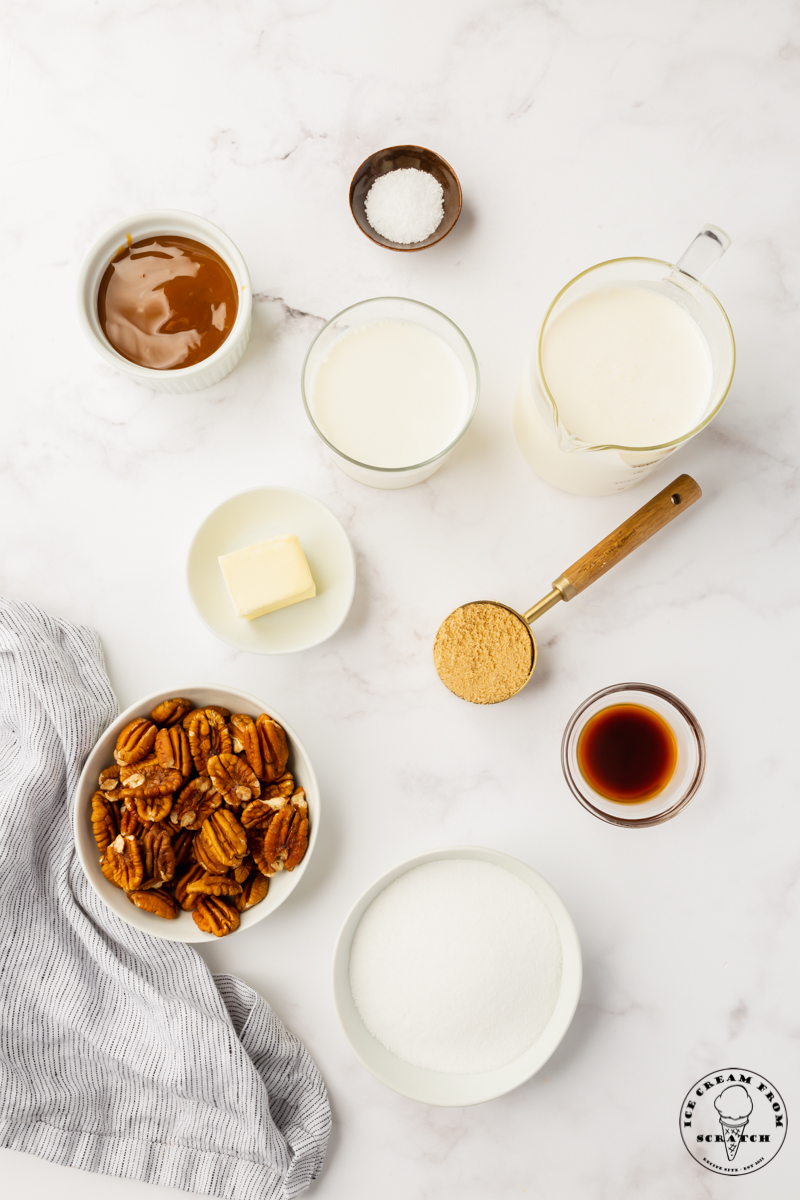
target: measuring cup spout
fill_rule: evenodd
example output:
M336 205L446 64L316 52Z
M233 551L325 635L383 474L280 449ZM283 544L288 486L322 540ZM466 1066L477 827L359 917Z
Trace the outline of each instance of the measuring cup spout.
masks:
M727 233L717 226L708 224L704 226L675 265L675 270L680 271L698 281L722 256L731 244L731 239Z

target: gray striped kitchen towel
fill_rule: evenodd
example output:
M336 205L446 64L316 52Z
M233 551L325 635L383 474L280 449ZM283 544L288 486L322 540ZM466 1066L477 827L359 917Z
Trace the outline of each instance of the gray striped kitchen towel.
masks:
M284 1027L263 999L234 976L213 976L191 946L156 939L125 924L94 894L75 855L69 805L86 755L117 709L95 633L49 616L31 605L0 598L0 1145L65 1165L235 1200L281 1200L301 1194L321 1168L330 1127L330 1111L324 1082L301 1042Z

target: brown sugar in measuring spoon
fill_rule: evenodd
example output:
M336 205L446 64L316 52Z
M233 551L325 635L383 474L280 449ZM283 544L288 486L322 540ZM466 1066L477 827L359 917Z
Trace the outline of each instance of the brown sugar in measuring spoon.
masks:
M703 493L693 477L682 474L558 577L553 583L551 592L523 614L497 601L478 601L461 606L447 617L437 632L433 652L436 669L442 681L454 694L473 703L494 704L510 698L523 688L531 677L537 661L537 647L529 625L559 602L571 600L694 503Z

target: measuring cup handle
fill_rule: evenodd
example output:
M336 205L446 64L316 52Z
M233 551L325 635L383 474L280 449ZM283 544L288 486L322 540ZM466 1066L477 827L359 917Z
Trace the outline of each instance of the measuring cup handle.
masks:
M732 240L725 231L714 225L706 225L698 234L675 265L675 269L699 281L705 273L718 261L730 246Z
M697 481L683 473L592 549L573 564L553 584L553 588L559 590L566 601L586 588L669 523L701 497L702 493Z

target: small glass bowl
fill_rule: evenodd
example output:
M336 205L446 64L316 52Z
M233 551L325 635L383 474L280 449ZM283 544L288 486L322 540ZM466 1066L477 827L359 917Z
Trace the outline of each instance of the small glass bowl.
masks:
M586 809L601 820L625 828L642 828L663 823L685 808L698 789L704 774L706 757L704 736L695 716L677 697L665 690L652 685L637 683L621 683L596 692L580 705L568 722L562 741L562 768L571 791ZM655 712L668 723L676 739L678 751L677 763L672 778L662 792L648 800L636 802L616 802L596 792L582 774L578 761L578 743L587 721L613 704L639 704Z
M316 433L331 451L338 466L353 479L369 486L385 489L399 489L421 482L434 474L450 455L470 425L477 407L480 389L479 369L473 349L462 331L446 316L438 310L424 303L403 297L376 297L351 305L332 318L321 330L311 344L302 367L301 390L306 414ZM358 461L346 454L327 438L316 422L313 409L313 387L316 373L333 343L348 330L363 324L390 320L408 321L421 325L437 335L453 350L465 373L469 390L467 409L462 425L450 443L424 462L397 467L381 467Z

